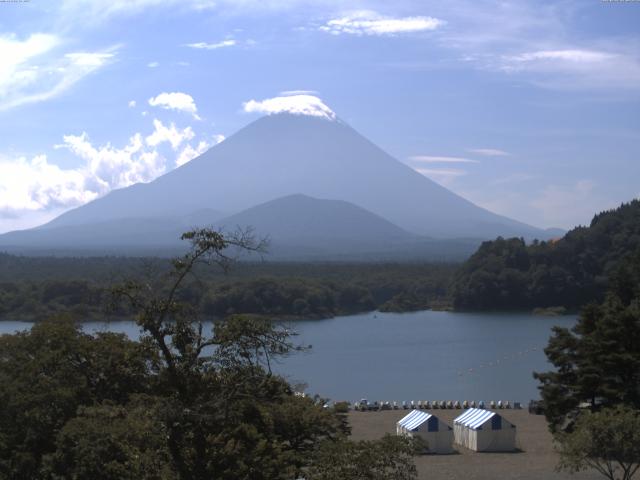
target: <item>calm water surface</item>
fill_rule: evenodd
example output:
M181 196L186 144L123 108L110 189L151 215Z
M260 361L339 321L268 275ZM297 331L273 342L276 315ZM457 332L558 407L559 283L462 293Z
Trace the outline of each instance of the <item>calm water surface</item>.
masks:
M375 312L323 320L297 321L289 325L299 333L295 343L312 346L311 351L294 355L281 361L275 368L293 383L305 382L309 391L332 399L353 401L363 397L373 400L433 400L448 399L505 400L525 402L539 395L531 372L548 370L549 366L543 352L554 325L569 327L575 323L575 317L544 317L527 314L488 314L423 311L400 314ZM85 330L91 332L107 330L125 333L135 339L139 328L132 322L122 321L109 323L91 322L84 324ZM0 323L0 333L9 333L30 327L28 323L6 321Z

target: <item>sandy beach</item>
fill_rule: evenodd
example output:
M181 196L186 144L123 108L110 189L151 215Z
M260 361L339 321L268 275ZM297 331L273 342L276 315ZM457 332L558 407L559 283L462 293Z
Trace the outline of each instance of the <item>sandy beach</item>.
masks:
M553 450L552 439L543 416L529 414L527 410L498 410L501 415L517 427L517 446L519 451L512 453L477 453L454 445L456 453L449 455L427 455L415 457L420 479L439 480L459 479L474 480L515 479L522 480L546 479L553 480L592 480L603 478L596 472L582 472L578 474L559 473L555 471L559 456ZM397 421L409 412L404 410L394 410L375 412L350 412L349 419L352 429L353 440L376 439L387 433L395 434L395 426ZM462 410L433 410L431 412L450 425L455 417L461 414Z

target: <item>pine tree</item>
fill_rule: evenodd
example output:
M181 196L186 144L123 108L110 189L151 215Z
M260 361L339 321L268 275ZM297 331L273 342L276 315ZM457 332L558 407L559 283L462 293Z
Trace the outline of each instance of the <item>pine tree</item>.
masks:
M640 409L640 251L623 263L611 280L612 287L601 305L591 304L584 308L576 325L572 329L556 328L545 352L551 363L556 367L556 371L533 374L542 384L540 388L550 426L555 431L565 420L566 416L584 402L588 402L592 411L605 407L625 405Z

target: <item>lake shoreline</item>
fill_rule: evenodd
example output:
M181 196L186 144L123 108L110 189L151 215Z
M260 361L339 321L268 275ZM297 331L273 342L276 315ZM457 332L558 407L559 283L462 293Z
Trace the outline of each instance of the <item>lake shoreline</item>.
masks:
M576 316L580 311L566 310L561 313L554 312L555 307L517 310L458 310L448 307L437 307L435 308L429 308L398 310L386 310L376 309L372 310L352 311L339 312L329 316L317 314L303 315L278 315L247 313L238 313L238 315L250 315L270 319L277 322L289 322L329 320L341 317L346 317L358 315L379 314L410 314L424 312L448 312L456 314L509 315L530 315L536 317L554 317L558 318ZM101 323L111 323L127 321L133 321L131 317L103 318L109 315L101 316L89 315L87 318L75 321L80 324L100 322ZM21 318L0 318L0 324L4 322L18 322L31 324L35 324L43 321L42 319L26 318ZM211 317L200 320L203 322L215 322L223 320L226 317Z

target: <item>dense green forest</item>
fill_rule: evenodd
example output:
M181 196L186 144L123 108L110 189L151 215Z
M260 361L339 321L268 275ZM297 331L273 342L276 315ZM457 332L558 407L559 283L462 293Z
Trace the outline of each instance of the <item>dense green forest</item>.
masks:
M602 301L609 284L609 279L617 267L640 248L640 201L635 200L614 210L606 211L595 216L588 227L577 227L557 241L535 242L528 245L521 239L502 239L483 243L476 253L457 272L451 287L452 302L456 309L480 310L507 309L527 309L563 306L573 310L592 301Z
M250 313L286 317L327 317L376 309L387 311L407 311L438 307L447 304L447 290L456 266L451 264L321 263L255 263L239 262L227 273L212 269L196 268L194 277L188 280L181 291L181 300L191 303L204 318L220 318L232 313ZM0 319L25 320L39 320L61 312L71 313L78 319L129 317L133 314L125 305L112 305L111 289L114 284L129 280L151 282L167 270L167 259L113 257L79 258L27 257L0 254Z

